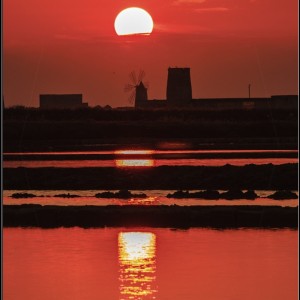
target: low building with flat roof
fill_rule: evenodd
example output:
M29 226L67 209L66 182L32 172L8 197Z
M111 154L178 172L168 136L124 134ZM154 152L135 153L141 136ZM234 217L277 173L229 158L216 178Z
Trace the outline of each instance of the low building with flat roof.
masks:
M83 103L82 96L82 94L41 94L39 98L40 109L73 109L84 108L88 107L88 103Z

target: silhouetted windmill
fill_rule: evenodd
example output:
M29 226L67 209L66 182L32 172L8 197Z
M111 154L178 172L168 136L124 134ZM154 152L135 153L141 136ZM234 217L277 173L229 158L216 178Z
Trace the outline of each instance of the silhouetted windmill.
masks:
M130 92L130 94L128 100L130 104L135 104L137 107L137 103L142 101L146 101L148 100L147 91L148 87L148 83L143 83L142 79L143 80L145 76L145 72L141 69L137 77L136 74L133 70L129 75L129 76L131 83L126 84L124 88L125 93L126 92Z

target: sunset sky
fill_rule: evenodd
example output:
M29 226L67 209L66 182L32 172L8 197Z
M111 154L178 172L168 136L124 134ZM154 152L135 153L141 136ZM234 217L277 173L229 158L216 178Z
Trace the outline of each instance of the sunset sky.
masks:
M3 27L3 76L4 99L6 106L19 105L38 106L39 93L82 93L85 102L92 106L100 105L129 106L128 95L123 90L125 85L129 80L128 74L132 71L145 70L145 81L149 82L149 99L166 99L167 67L191 67L193 98L234 97L248 97L248 83L252 83L252 97L267 97L278 94L298 94L298 0L292 0L119 0L3 0ZM149 12L155 22L152 34L148 36L117 36L114 29L114 21L119 12L128 7L140 7Z

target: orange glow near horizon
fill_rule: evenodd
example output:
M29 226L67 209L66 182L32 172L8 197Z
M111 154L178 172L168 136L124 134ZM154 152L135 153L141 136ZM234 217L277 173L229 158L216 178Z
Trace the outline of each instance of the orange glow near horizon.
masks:
M119 264L120 268L120 275L119 275L121 299L145 299L151 296L155 299L154 295L156 292L154 285L156 278L155 272L156 270L156 234L149 232L121 232L118 236Z

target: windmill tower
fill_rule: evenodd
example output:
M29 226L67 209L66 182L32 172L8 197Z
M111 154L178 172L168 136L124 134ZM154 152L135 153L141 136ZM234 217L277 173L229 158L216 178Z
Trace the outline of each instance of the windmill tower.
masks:
M136 76L136 74L133 70L129 75L129 77L131 81L131 83L125 85L124 90L126 92L131 92L131 93L128 99L130 104L134 104L135 107L141 107L147 100L148 102L148 96L147 92L148 88L148 85L142 81L145 76L145 72L141 70L138 76Z

